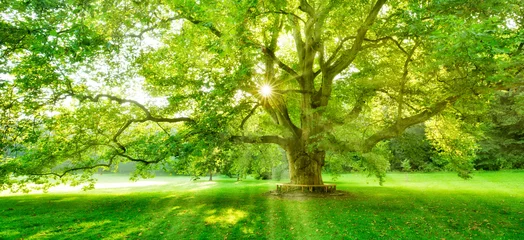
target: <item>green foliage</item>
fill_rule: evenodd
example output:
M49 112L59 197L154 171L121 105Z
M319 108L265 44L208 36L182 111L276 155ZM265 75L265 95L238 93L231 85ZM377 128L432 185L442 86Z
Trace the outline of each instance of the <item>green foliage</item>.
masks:
M392 153L391 164L391 169L394 170L432 171L442 167L441 163L433 162L435 154L435 151L430 142L426 137L424 125L417 125L408 129L400 136L389 141L389 147ZM405 168L409 166L409 169Z
M494 112L505 111L506 118L489 127L489 140L480 143L479 122L467 118L485 113L489 107L490 96L499 89L513 88L522 84L523 49L524 35L522 29L523 4L520 0L454 1L391 1L382 6L385 1L191 1L125 0L97 1L13 0L0 3L0 154L0 188L28 189L31 182L45 188L61 182L94 181L89 175L101 169L116 171L119 163L137 162L132 179L152 177L157 169L200 176L211 172L266 175L282 161L280 149L297 152L288 156L302 156L312 164L323 164L323 159L313 161L315 157L327 155L326 169L336 174L349 169L367 171L383 180L393 153L392 169L398 169L407 159L413 170L442 168L456 170L465 178L473 168L472 163L479 153L483 162L493 157L498 161L493 168L521 167L521 115L510 116L509 112L522 112L519 107L512 109L490 106ZM428 121L425 136L404 131ZM261 96L257 89L265 83L273 88L272 96ZM511 99L513 106L521 106L521 89ZM280 146L232 146L240 143L266 143Z
M410 161L407 159L406 159L402 161L401 164L402 170L405 172L410 172L412 168L411 167Z
M386 143L383 142L378 144L373 150L373 151L368 153L362 154L363 160L363 164L366 170L370 175L372 174L376 176L379 180L379 184L382 186L385 180L386 173L390 168L390 162L387 160L390 156L390 152L388 148Z
M265 145L241 145L236 147L236 153L232 160L231 172L237 175L239 179L246 178L250 174L256 179L270 179L272 176L272 171L274 167L281 163L282 153L277 146Z
M332 181L337 181L341 174L345 173L354 172L358 172L363 171L362 166L362 157L358 153L352 152L337 153L335 152L328 152L326 158L326 162L324 167L324 171L332 176Z
M427 137L430 139L432 146L436 149L439 160L448 164L444 168L458 172L459 176L463 178L471 178L470 174L474 168L473 167L473 162L476 157L476 152L478 148L477 138L463 129L463 123L451 118L445 116L428 122L426 129Z

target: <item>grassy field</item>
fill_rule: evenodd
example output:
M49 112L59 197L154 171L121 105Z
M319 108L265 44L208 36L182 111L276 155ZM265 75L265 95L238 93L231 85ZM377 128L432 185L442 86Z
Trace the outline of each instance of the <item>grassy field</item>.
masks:
M335 182L338 189L350 192L345 198L296 200L270 197L264 193L275 188L275 181L264 181L248 180L237 182L233 179L221 178L212 182L202 181L192 182L186 177L160 177L130 184L125 176L113 175L101 175L98 189L86 192L75 189L56 189L47 194L5 195L0 197L0 239L323 239L522 239L524 235L524 171L509 171L505 172L478 172L471 181L462 180L452 173L410 174L394 173L388 175L385 185L380 188L374 179L358 174L343 175Z

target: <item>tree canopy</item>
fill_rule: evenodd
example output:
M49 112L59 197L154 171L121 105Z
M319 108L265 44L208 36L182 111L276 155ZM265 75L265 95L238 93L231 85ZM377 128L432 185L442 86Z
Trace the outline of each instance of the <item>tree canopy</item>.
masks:
M321 173L327 156L340 161L359 161L362 167L381 178L389 166L385 141L399 136L409 127L426 122L429 139L450 166L466 178L470 173L477 143L474 132L479 130L478 120L466 117L485 113L497 92L521 89L524 72L524 3L519 0L472 0L326 1L302 0L298 1L118 0L14 0L1 2L0 43L0 117L2 138L0 142L0 188L24 189L34 185L46 187L63 182L78 183L92 180L91 175L99 168L114 168L123 162L138 162L134 177L148 177L152 170L192 164L206 168L234 157L243 144L275 144L286 151L291 182L305 184L323 184Z

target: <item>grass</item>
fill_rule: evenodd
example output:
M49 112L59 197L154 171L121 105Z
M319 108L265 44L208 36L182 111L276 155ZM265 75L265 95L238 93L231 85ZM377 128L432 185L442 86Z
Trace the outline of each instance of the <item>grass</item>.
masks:
M0 197L0 239L247 239L451 239L521 239L524 233L524 171L507 171L503 172L478 172L471 181L462 180L452 173L411 174L393 173L388 175L385 185L381 187L372 179L358 174L343 175L336 181L337 189L350 192L347 198L295 200L268 197L264 193L275 188L275 181L264 181L248 180L237 182L233 179L221 178L212 182L203 181L189 182L188 177L162 177L140 182L138 186L128 185L126 176L116 175L105 175L100 178L101 188L87 192L59 189L47 194L9 195Z

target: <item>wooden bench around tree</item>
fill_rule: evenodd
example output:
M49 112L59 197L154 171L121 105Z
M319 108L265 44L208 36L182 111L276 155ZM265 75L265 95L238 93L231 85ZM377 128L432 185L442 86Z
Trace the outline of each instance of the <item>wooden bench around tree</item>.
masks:
M325 193L331 192L335 192L336 190L336 185L334 184L314 185L307 185L293 184L283 183L281 184L277 184L277 192L286 192L298 189L302 189L301 190L303 193L304 189L308 190L309 192L313 192L314 189L322 189Z

